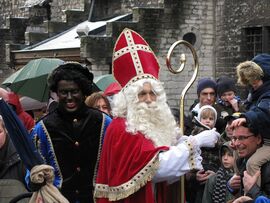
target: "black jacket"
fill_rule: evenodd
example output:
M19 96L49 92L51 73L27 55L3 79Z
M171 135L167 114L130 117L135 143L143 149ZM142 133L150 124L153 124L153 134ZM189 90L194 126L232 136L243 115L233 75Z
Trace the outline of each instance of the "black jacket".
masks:
M252 188L245 194L253 199L256 199L258 196L263 195L270 197L270 161L267 161L261 168L261 187L260 187L256 184L254 184ZM246 170L246 162L244 159L240 159L238 160L237 161L237 165L241 176L243 176L243 172ZM242 184L240 191L241 189L241 195L244 195L243 189L243 185Z
M18 180L23 183L25 183L24 179L26 171L26 170L15 148L8 135L7 135L5 143L1 149L0 154L0 179L14 179Z
M49 137L48 143L44 142L39 145L52 143L52 145L55 157L48 157L45 159L55 160L60 169L63 182L61 189L62 194L71 202L75 202L78 200L83 203L89 203L93 202L92 192L93 190L94 173L96 168L97 161L100 151L101 139L104 129L104 121L105 115L99 111L83 106L83 108L75 114L70 114L63 112L58 108L42 119ZM38 144L42 139L36 143Z

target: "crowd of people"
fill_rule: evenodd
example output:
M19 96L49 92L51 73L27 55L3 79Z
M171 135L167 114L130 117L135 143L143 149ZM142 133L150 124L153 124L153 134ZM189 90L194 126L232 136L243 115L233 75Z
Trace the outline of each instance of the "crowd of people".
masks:
M60 198L51 198L48 192L40 195L41 200L51 202L92 203L120 202L125 203L155 203L176 202L179 195L174 196L173 188L182 175L185 180L185 201L189 203L270 202L270 138L270 70L270 54L260 54L249 60L241 63L236 68L238 83L249 90L249 97L242 101L238 95L236 82L231 78L223 76L215 80L211 78L200 78L197 84L197 98L185 118L184 135L180 133L177 116L179 109L170 108L167 101L165 90L159 79L160 68L156 56L147 43L137 32L125 28L116 42L113 53L113 76L122 88L113 97L102 92L93 92L93 75L86 66L76 62L67 62L58 66L50 75L48 79L49 90L57 95L57 99L50 111L36 123L19 115L24 110L16 108L11 95L5 99L22 120L36 149L42 157L43 163L53 169L52 183L61 193L53 194ZM3 121L0 116L0 167L1 181L5 180L16 181L17 189L14 196L21 192L30 191L38 191L47 184L48 168L44 167L44 180L40 183L33 182L32 176L35 170L24 166L11 140L12 132L7 132Z

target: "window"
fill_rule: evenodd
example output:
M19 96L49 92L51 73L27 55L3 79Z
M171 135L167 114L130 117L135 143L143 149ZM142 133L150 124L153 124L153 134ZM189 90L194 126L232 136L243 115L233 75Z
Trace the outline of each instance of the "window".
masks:
M187 33L183 36L183 40L187 41L188 42L192 45L194 46L196 42L196 35L194 33L190 32L188 33Z
M270 34L270 27L251 27L249 28L245 28L244 32L245 34L245 50L248 58L252 58L256 55L260 53L269 53L270 51L270 38L269 40Z

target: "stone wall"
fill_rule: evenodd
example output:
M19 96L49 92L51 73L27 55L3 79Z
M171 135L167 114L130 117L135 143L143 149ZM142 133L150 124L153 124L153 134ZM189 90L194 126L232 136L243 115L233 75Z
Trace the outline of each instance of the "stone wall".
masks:
M5 25L6 19L10 17L25 17L27 18L33 15L33 9L29 8L25 8L23 7L25 3L26 0L1 0L0 14L0 27L4 27ZM53 0L51 4L51 9L52 13L51 18L52 21L61 21L65 20L66 16L64 11L67 10L77 10L84 11L84 9L90 9L85 7L85 1L90 2L87 0L71 0L73 1L67 0ZM43 10L42 13L35 11L37 15L45 15L46 10ZM89 6L87 3L86 5Z
M122 10L129 11L132 7L133 17L133 22L138 24L125 24L114 26L112 36L116 37L125 26L130 26L139 32L148 42L156 54L161 66L160 78L164 82L170 106L175 107L179 107L179 100L181 92L192 76L193 74L193 62L192 55L188 49L183 49L176 52L172 59L173 66L178 68L179 60L176 56L179 56L181 51L187 54L187 63L186 68L181 74L175 75L168 71L166 65L166 55L171 45L178 40L185 39L191 39L196 50L199 60L199 73L197 79L186 95L186 110L197 96L196 91L196 87L198 79L204 77L210 77L216 80L220 75L225 75L235 78L235 66L242 61L248 59L241 47L244 43L242 38L243 36L242 29L248 22L252 20L255 26L261 24L261 18L270 16L269 7L270 2L263 0L258 1L252 0L246 1L242 0L238 1L234 0L219 0L221 1L209 0L202 1L196 0L184 0L180 1L176 0L154 1L134 1L128 0L126 1L121 1ZM133 8L133 6L143 6L144 8ZM114 7L111 3L110 7Z
M121 31L126 27L133 29L141 34L149 44L157 56L161 67L160 74L160 79L164 83L168 98L169 105L173 107L178 107L181 92L193 75L193 61L191 52L186 49L181 50L187 54L188 61L187 62L186 69L180 75L175 75L169 72L166 66L166 55L171 45L178 40L185 38L186 34L191 33L197 39L193 40L199 58L200 66L199 77L214 77L215 70L214 57L214 52L213 45L215 40L214 29L214 6L212 1L188 1L168 0L164 2L164 7L159 8L155 6L151 7L143 7L132 8L133 16L132 23L115 22L110 24L110 26L107 25L107 34L112 37L113 44ZM89 36L90 40L88 37L83 38L81 50L83 52L81 55L89 58L88 59L92 64L93 67L103 67L98 57L91 53L93 42L93 37ZM195 88L197 81L196 81L186 96L186 107L188 108L196 97L196 92ZM178 58L180 52L177 52L172 59L173 65L178 67L179 63ZM103 55L110 56L112 51L108 49Z
M193 74L193 70L194 66L192 54L188 49L182 48L181 51L176 51L174 56L172 59L172 63L175 68L179 67L179 59L180 53L187 53L187 63L183 72L179 74L175 75L167 70L165 59L170 46L175 42L183 39L186 34L191 34L197 38L193 40L195 49L196 49L199 61L199 73L197 79L192 86L186 95L185 104L185 112L187 110L197 96L196 91L197 80L202 77L215 77L215 66L214 59L215 55L214 44L215 39L214 30L214 15L215 10L213 1L209 0L205 1L191 1L187 0L179 1L165 1L164 18L162 23L162 27L159 33L159 37L161 41L158 55L162 69L161 78L165 85L168 98L169 105L173 107L179 107L179 99L183 89L191 78Z
M89 4L84 2L89 2L89 0L71 0L73 1L67 0L53 0L52 4L52 20L54 21L58 21L63 22L61 21L66 21L66 17L65 12L67 10L72 10L85 11L88 15L89 8ZM86 8L85 6L86 4Z
M27 8L23 7L25 4L26 0L1 0L0 13L1 13L0 18L0 56L0 82L9 75L12 70L9 67L6 61L6 44L24 44L25 38L25 32L28 26L32 26L32 28L41 24L47 19L47 13L45 8L39 8L33 7ZM51 21L55 21L64 22L68 19L66 19L67 10L83 11L85 12L79 12L78 17L73 17L81 22L87 20L89 8L89 0L72 0L74 1L66 0L54 0L51 4Z
M91 19L92 21L96 21L102 19L109 18L113 16L122 14L131 13L133 8L138 7L148 7L155 8L159 7L159 8L163 7L163 1L165 0L120 0L116 1L104 0L96 0L95 3L95 8L93 11L92 17Z
M270 19L270 1L264 0L225 0L217 1L216 10L216 45L215 43L216 50L216 54L215 58L216 64L216 76L226 75L236 79L235 68L240 62L252 59L244 52L246 51L242 48L244 43L243 36L243 28L250 26L261 26L263 22L263 19ZM239 89L239 93L242 97L246 96L240 87ZM270 24L268 22L268 27Z

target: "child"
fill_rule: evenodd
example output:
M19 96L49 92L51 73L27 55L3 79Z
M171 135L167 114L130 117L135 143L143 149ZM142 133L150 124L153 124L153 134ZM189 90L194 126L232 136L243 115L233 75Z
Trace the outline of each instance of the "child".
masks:
M216 109L209 105L203 105L198 111L198 115L194 117L195 123L196 124L191 134L194 135L195 135L205 130L213 129L215 125L217 118L217 114Z
M192 190L192 195L196 198L195 203L202 202L202 198L204 190L205 183L207 179L217 171L220 165L219 151L219 147L218 144L213 148L209 148L205 147L201 148L202 153L201 154L203 161L202 159L203 170L196 171L191 173L189 178L187 187L191 190ZM198 111L198 116L194 116L196 126L194 128L191 135L195 135L205 130L213 129L215 125L217 117L217 113L216 111L212 106L208 105L203 105Z
M212 203L219 202L226 202L232 199L233 199L233 195L229 192L226 186L227 182L231 176L232 176L234 171L233 171L235 160L233 154L233 149L231 149L228 142L226 142L221 146L220 151L221 161L221 165L216 174L212 175L206 182L203 196L202 202Z
M218 98L217 107L220 107L221 110L227 112L227 115L223 114L223 118L224 118L228 115L232 115L235 112L244 112L245 109L239 97L237 96L236 95L236 88L234 80L228 77L224 76L221 76L217 81L217 92Z
M230 142L230 147L234 150L235 150L234 143L232 143L233 129L232 122L236 119L238 119L241 115L241 113L240 112L236 112L231 115L226 116L224 119L226 123L226 126L224 132L221 134L220 141L224 143L228 141Z
M213 129L216 123L217 118L217 114L216 109L209 105L205 105L200 108L198 112L198 116L194 117L196 126L194 128L191 134L195 135L205 130ZM205 172L208 171L209 173L212 172L214 173L218 169L220 164L219 153L219 148L217 144L214 148L205 148L205 147L201 149L202 151L201 155L203 159L202 162L203 167Z
M234 120L239 118L241 114L240 112L236 112L226 117L225 118L226 124L227 122L224 133L221 135L220 142L223 143L227 142L229 143L229 147L233 150L233 156L235 161L238 159L238 153L237 155L235 144L233 140L232 141L233 132L233 128L232 124ZM239 174L239 171L235 163L234 166L234 172L237 174Z
M224 118L231 115L236 112L245 112L245 108L240 99L236 94L236 88L234 80L228 77L224 76L221 76L217 81L217 94L218 96L217 103L213 105L215 109L216 109L218 113L218 117L219 121L222 120L221 124L222 126L222 131L224 131L225 130L226 122Z
M263 164L270 160L270 100L270 55L266 54L260 54L251 61L247 61L239 64L237 67L238 82L243 85L251 88L251 96L250 107L246 113L241 114L240 118L233 121L232 126L238 126L244 124L248 125L253 131L258 133L263 137L264 145L257 150L249 159L246 166L247 170L250 175L254 175L260 168ZM257 185L260 186L260 177L257 182Z

